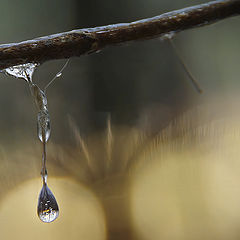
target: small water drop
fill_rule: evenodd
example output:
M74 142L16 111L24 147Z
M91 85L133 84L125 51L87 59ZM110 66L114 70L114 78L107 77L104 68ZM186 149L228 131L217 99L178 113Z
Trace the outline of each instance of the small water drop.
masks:
M39 195L37 211L39 217L41 221L48 223L52 222L53 221L57 218L59 214L59 210L57 202L53 194L46 184L44 184Z
M50 122L50 117L47 110L41 110L43 111L39 111L38 115L37 124L37 133L39 138L42 143L44 139L45 137L45 142L47 142L50 136L51 131Z
M23 79L28 82L30 81L28 80L32 81L32 76L35 70L39 64L35 63L28 63L26 64L18 65L4 69L4 70L1 71L4 73L13 76L17 78Z
M61 77L62 73L63 72L59 72L56 76L57 78L60 77Z

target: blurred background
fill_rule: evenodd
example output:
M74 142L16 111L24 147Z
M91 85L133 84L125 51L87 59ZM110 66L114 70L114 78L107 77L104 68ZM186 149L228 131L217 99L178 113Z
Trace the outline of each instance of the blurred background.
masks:
M209 26L186 31L179 34L173 39L192 73L195 75L204 91L202 95L196 93L169 43L157 39L131 43L121 46L105 48L101 53L71 59L62 76L48 89L48 103L52 126L51 138L48 145L49 186L57 198L60 208L60 215L56 222L44 224L37 219L36 210L37 198L41 188L40 170L41 166L41 146L36 133L36 125L37 114L27 85L24 81L0 74L0 108L2 112L0 122L0 229L4 239L71 239L203 239L239 239L240 201L239 183L240 179L239 143L240 138L239 111L239 56L240 21L239 17L234 17ZM93 1L60 0L56 1L3 0L0 21L1 30L0 43L16 42L74 29L132 21L157 15L165 12L190 6L194 2L183 0L171 0ZM43 88L64 65L65 59L45 63L36 69L33 77L34 82ZM195 5L207 1L194 1Z

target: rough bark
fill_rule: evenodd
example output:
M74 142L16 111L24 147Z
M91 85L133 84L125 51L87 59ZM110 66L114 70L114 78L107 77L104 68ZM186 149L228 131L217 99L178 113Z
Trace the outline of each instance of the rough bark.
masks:
M74 57L97 52L105 47L112 45L120 44L131 41L150 39L160 37L168 33L176 33L188 29L208 25L223 19L240 14L240 0L219 0L202 4L163 14L158 16L137 21L129 23L124 23L92 28L81 29L52 35L34 39L18 43L0 45L0 69L3 69L12 66L29 62L40 63L50 60Z

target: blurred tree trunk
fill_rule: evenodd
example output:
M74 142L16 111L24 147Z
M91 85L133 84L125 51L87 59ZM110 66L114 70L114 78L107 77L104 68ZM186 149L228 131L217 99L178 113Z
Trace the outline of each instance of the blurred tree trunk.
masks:
M106 228L106 234L108 240L120 240L124 239L129 240L133 239L133 230L131 222L131 213L130 209L131 209L128 190L129 181L127 175L120 175L116 176L110 177L92 186L91 187L98 197L102 205L105 214Z

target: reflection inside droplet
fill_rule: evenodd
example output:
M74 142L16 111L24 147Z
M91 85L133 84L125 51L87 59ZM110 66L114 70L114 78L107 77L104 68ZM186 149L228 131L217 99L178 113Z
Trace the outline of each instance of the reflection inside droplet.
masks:
M49 139L51 130L50 125L50 118L49 114L47 110L43 110L45 111L39 111L38 115L37 124L37 133L39 138L42 143L44 138L45 142L47 142Z
M41 221L48 223L52 222L53 221L57 218L59 214L59 210L57 202L53 194L46 184L44 184L40 193L38 203L37 212L39 217Z

